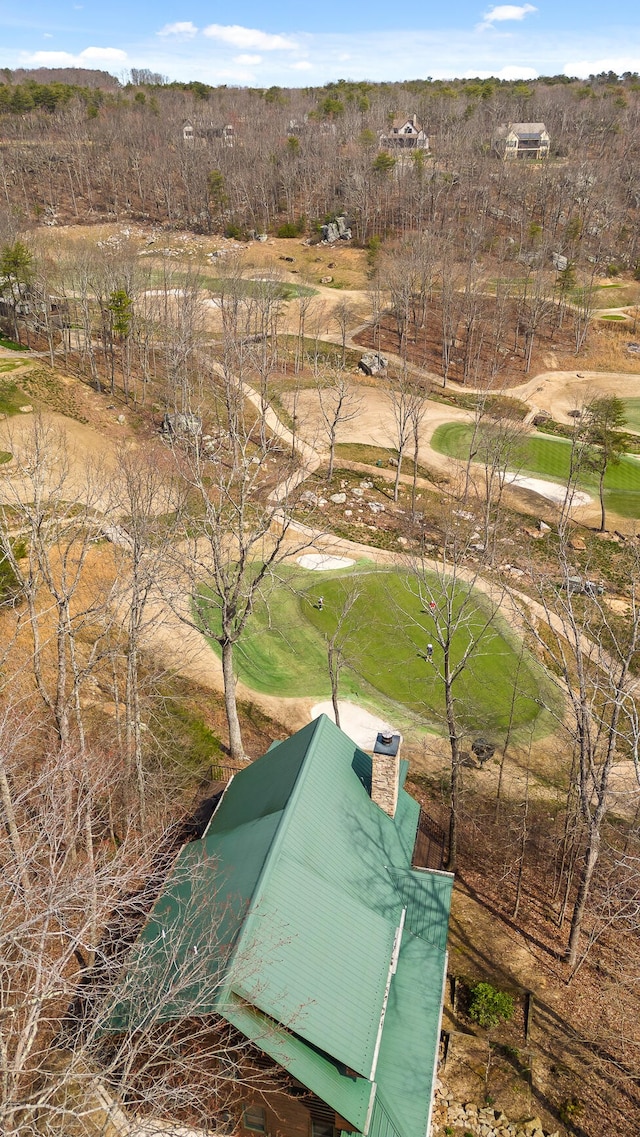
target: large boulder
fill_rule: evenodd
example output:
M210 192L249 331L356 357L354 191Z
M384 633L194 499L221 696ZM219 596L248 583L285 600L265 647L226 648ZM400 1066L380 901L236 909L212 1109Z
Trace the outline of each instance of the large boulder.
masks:
M383 373L387 368L387 359L379 353L367 352L361 358L358 365L360 369L367 375L374 376Z

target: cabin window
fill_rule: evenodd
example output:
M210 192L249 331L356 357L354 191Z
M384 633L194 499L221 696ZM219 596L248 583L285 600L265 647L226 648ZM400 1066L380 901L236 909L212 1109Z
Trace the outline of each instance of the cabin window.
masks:
M264 1107L249 1106L244 1107L243 1121L244 1127L249 1130L259 1133L266 1134L266 1115Z
M336 1131L334 1127L330 1122L323 1120L312 1120L311 1127L311 1137L335 1137Z

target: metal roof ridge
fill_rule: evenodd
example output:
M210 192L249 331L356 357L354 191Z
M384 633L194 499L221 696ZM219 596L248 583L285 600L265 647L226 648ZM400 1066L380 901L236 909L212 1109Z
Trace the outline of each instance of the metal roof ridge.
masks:
M227 965L225 982L221 994L232 988L232 971L238 951L255 919L259 902L264 892L264 886L273 862L283 842L293 804L297 799L308 768L309 755L316 749L318 737L325 722L331 722L325 714L321 714L317 719L313 720L316 724L287 802L283 809L281 818L273 837L255 885L248 910Z

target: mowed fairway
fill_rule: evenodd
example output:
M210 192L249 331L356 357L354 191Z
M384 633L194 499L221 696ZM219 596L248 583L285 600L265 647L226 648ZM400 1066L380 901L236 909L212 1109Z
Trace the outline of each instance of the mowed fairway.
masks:
M422 609L414 577L407 573L358 567L337 573L306 573L299 569L284 569L268 595L258 602L235 654L238 677L250 688L267 694L289 697L326 698L330 693L327 665L326 637L334 632L347 598L354 589L359 593L344 623L344 653L347 663L341 675L340 698L358 698L388 713L393 709L437 726L442 723L444 710L443 684L437 675L442 656L435 644L433 665L426 662L418 655L434 637L433 617ZM552 728L544 707L558 708L560 693L540 666L526 652L520 661L520 646L503 623L482 633L480 642L456 689L458 713L467 730L490 732L499 739L507 727L515 682L514 727L538 735ZM454 640L453 655L458 660L471 640L478 637L486 624L483 597L479 593L468 601L464 624ZM323 609L318 608L318 597L323 596ZM430 584L437 589L435 576Z
M540 476L559 483L566 483L569 476L571 444L569 440L538 433L525 438L515 446L509 464L511 470L518 473ZM610 465L605 478L605 499L607 507L625 517L640 518L640 459L626 455L618 465ZM430 445L438 452L464 461L468 458L472 437L472 425L465 423L445 423L435 429ZM598 476L586 470L580 477L579 486L589 492L597 494Z
M640 398L622 399L626 418L626 429L632 432L640 433Z

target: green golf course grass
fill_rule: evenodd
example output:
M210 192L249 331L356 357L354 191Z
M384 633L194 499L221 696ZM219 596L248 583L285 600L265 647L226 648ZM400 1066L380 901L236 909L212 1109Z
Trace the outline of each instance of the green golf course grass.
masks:
M283 567L267 598L259 599L234 655L238 677L253 690L284 697L329 698L326 637L334 632L346 598L355 587L360 592L344 623L348 635L343 649L347 663L340 678L340 698L358 699L402 725L402 721L442 727L444 712L444 691L437 672L443 656L435 641L433 617L422 609L415 579L408 573L364 567L361 562L352 570L318 573ZM499 620L480 637L480 642L454 692L461 721L470 732L483 731L499 741L507 728L516 674L518 692L513 703L515 732L541 735L553 728L552 716L546 708L557 711L561 697L556 685L526 651L519 666L520 645L503 621ZM453 640L453 658L458 661L472 637L477 637L486 624L485 600L479 592L467 601L461 587L456 603L466 603L465 622ZM430 639L435 644L433 665L420 657ZM211 611L209 627L215 628L216 613ZM434 576L430 583L437 597L438 582ZM323 597L322 611L317 606L319 596Z
M0 379L0 414L7 415L12 415L18 413L22 405L26 405L29 401L26 395L20 390L16 384L8 380Z
M571 444L569 440L536 433L525 438L515 446L510 468L514 471L526 475L536 476L560 483L566 483L569 473ZM610 466L605 477L605 501L607 508L625 517L640 518L640 460L626 455L618 465ZM472 434L472 425L465 423L446 423L436 428L431 440L432 449L447 456L464 460L468 457ZM597 474L585 471L579 482L581 488L597 496L598 484Z
M622 400L626 418L626 428L631 431L640 433L640 398L630 398Z

